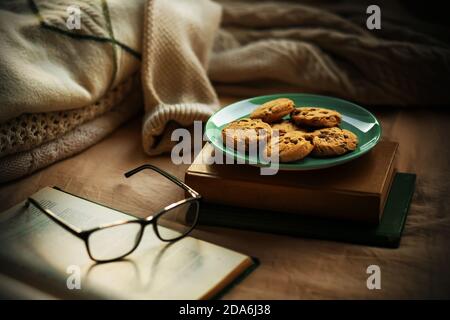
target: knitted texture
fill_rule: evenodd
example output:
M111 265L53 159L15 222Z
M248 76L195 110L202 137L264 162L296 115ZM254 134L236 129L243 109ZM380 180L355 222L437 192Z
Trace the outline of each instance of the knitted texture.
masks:
M146 7L144 21L143 56L141 71L146 110L142 132L144 150L150 154L156 154L170 150L172 144L167 132L163 133L169 120L183 126L191 125L194 120L206 121L209 117L218 107L217 97L207 75L207 66L215 35L219 26L221 10L219 6L207 0L178 0L174 1L158 0L149 0ZM156 139L162 135L162 139ZM158 145L155 141L161 141Z
M101 1L94 1L72 0L70 2L70 6L77 8L79 8L82 14L82 27L79 29L72 29L72 32L87 35L93 35L101 37L108 37L105 18L102 13L101 5ZM41 13L42 20L47 24L58 28L62 30L67 29L66 22L67 24L67 14L60 14L63 12L67 12L68 4L66 1L52 1L50 2L46 0L34 0Z
M73 110L65 110L56 112L38 113L27 113L6 122L0 125L0 157L10 154L35 148L43 143L59 137L78 126L103 114L122 101L125 96L131 91L134 77L130 77L128 80L111 90L103 97L95 103L86 107Z
M56 162L77 154L102 140L121 125L135 116L142 109L142 97L139 86L134 85L134 89L122 102L117 104L110 110L96 118L80 125L66 133L60 137L42 144L30 150L19 152L0 158L0 183L9 181L20 178L52 164Z
M128 1L108 1L60 0L56 1L26 0L27 1L0 1L0 181L6 181L24 176L57 161L77 153L97 142L135 114L142 107L141 103L120 106L132 88L140 89L140 82L133 79L139 70L144 0ZM72 29L67 27L68 15L67 9L71 6L80 8L81 29Z
M56 1L28 0L24 1L0 1L0 124L23 114L70 110L82 108L93 104L104 96L110 89L115 87L139 71L140 63L139 58L129 52L140 51L142 35L143 9L144 0L128 1L105 1L109 10L104 9L101 1L60 0ZM80 8L81 30L69 29L66 25L68 18L67 8L74 5Z

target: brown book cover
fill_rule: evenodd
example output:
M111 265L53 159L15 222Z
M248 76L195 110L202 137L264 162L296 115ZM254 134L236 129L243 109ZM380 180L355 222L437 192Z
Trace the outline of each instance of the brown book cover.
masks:
M243 164L215 164L207 165L205 159L212 156L214 149L212 145L206 144L186 173L185 178L186 183L199 192L205 202L258 209L269 210L344 220L350 220L374 224L379 224L395 171L394 160L398 146L396 142L381 141L374 149L357 159L342 165L326 169L307 171L280 171L275 175L269 176L260 174L260 168Z

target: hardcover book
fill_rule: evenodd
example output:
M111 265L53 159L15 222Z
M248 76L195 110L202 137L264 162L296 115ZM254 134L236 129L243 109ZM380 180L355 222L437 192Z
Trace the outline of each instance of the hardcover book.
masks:
M200 163L198 158L186 173L186 182L203 195L204 201L201 208L199 221L201 224L299 236L321 239L342 241L367 245L395 248L399 246L415 185L415 175L407 173L396 173L393 165L397 144L390 142L380 142L378 146L364 157L344 165L324 170L309 172L278 172L277 177L259 176L258 169L245 165L207 165ZM212 153L211 146L206 145L202 152ZM316 209L310 212L304 208Z
M359 158L342 165L325 169L308 171L280 171L274 175L261 175L259 168L244 164L206 164L213 162L207 157L214 157L214 147L207 143L188 170L185 175L185 182L201 194L204 202L209 203L254 209L267 210L342 220L349 220L376 225L380 222L395 171L394 161L398 143L382 141L371 151Z
M314 217L288 213L263 210L250 209L206 203L201 208L200 220L201 224L283 234L328 240L332 240L380 247L397 248L400 243L415 185L415 175L407 173L397 173L394 178L381 221L378 225L363 224L356 222Z

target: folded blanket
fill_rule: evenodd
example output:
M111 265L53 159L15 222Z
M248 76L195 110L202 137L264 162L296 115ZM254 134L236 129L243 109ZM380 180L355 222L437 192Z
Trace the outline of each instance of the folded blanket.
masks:
M111 0L93 1L72 0L60 1L30 0L0 1L0 123L26 113L37 113L75 109L94 104L108 91L124 81L139 70L140 58L143 16L142 11L144 0L130 1ZM80 9L80 29L69 29L67 25L69 17L67 9L72 6Z
M80 152L110 133L142 108L142 104L127 97L132 90L140 92L140 83L137 78L140 58L144 1L125 2L121 1L65 1L51 2L39 0L24 0L12 2L0 2L0 148L1 182L21 177L54 162ZM69 17L67 9L72 6L80 9L81 29L69 29L67 23ZM125 99L128 104L120 105Z
M2 165L12 167L45 145L76 140L74 132L109 111L109 107L95 104L128 79L140 69L142 92L146 104L142 130L143 149L150 155L170 151L173 144L170 138L171 131L178 126L190 126L195 119L204 121L219 107L216 91L222 94L249 96L289 91L328 94L368 104L408 105L417 104L448 104L450 100L446 86L450 79L450 50L448 45L432 34L437 34L435 26L422 23L412 17L395 1L381 1L382 15L382 30L367 30L366 23L368 2L345 0L337 2L325 0L312 1L200 0L140 0L136 1L102 0L95 1L63 0L53 3L42 0L0 2L0 133L12 123L17 129L24 121L25 134L15 141L0 135L1 147ZM46 134L45 124L39 124L43 113L70 118L72 125L55 126ZM67 23L69 5L80 8L81 29L69 29ZM49 157L54 161L73 153L57 147L56 156ZM22 166L24 174L42 166L36 164ZM84 138L84 146L99 140L92 134ZM46 160L42 164L52 163Z
M65 134L88 121L100 116L109 111L123 101L123 99L129 95L134 86L138 85L138 79L131 77L107 93L94 103L85 107L76 109L38 113L27 113L7 121L0 125L0 141L2 142L0 148L0 157L11 154L29 150L46 142L59 138Z
M23 177L49 165L74 155L86 149L100 141L120 126L135 116L139 112L142 107L142 94L139 87L135 87L134 91L125 99L120 103L102 115L90 121L86 122L58 138L42 144L30 150L16 153L0 158L0 183L9 181Z

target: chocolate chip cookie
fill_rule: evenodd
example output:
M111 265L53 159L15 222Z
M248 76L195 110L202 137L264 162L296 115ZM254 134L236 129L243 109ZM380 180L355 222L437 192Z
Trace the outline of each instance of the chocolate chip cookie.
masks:
M271 124L272 130L278 130L280 136L285 134L288 132L297 131L305 133L307 132L307 130L298 126L290 121L291 120L283 120L283 121L276 123Z
M266 146L266 153L269 157L273 156L271 152L276 152L278 147L279 158L279 162L291 162L300 160L306 157L314 148L310 141L305 139L302 132L296 131L291 131L281 136L275 141L273 141Z
M357 136L353 133L345 129L341 129L337 127L330 128L326 128L317 130L310 134L314 148L311 154L318 157L325 157L336 156L344 154L348 152L356 149L358 142Z
M259 119L254 119L244 118L232 122L222 129L222 135L223 141L227 146L232 147L236 149L243 147L248 151L249 144L254 142L258 144L261 140L267 142L270 138L272 130L269 124L266 123Z
M336 111L328 109L315 107L300 107L302 108L297 108L291 113L291 117L294 122L298 125L302 125L314 127L334 127L340 124L342 119L341 114Z
M270 123L276 122L281 120L285 116L291 113L294 109L294 103L292 100L285 98L279 98L265 103L256 109L250 114L250 118L255 119L260 119L265 122Z

